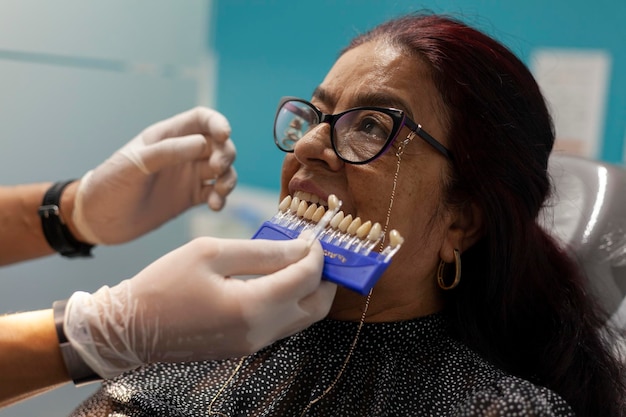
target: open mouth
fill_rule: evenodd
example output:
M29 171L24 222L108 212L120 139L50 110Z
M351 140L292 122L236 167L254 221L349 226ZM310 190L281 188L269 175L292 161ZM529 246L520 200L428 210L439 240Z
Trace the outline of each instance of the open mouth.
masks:
M278 213L262 226L253 238L260 238L274 240L296 239L304 230L311 231L310 242L319 240L324 250L324 267L322 274L324 278L365 295L368 293L390 263L391 258L400 248L404 240L396 230L389 231L389 243L383 249L384 233L380 224L369 221L363 222L359 217L353 218L351 214L346 215L340 210L342 203L335 195L328 195L328 203L313 194L299 191L287 196L280 203ZM375 251L376 246L380 246L379 252Z
M283 199L279 206L279 212L284 213L289 213L294 216L293 218L314 223L318 223L329 209L329 204L318 196L307 192L300 191L296 191L293 196L288 196ZM330 220L328 224L329 230L334 232L334 237L340 235L344 235L343 241L348 237L354 237L361 240L365 239L371 242L376 242L382 238L382 233L381 226L378 222L364 221L359 217L354 218L351 214L346 214L342 211L337 211ZM341 204L336 196L332 195L328 198L331 199L330 209L335 208L337 204Z
M326 208L328 207L328 203L317 195L302 191L296 191L292 197L297 198L301 201L306 201L306 202L311 204L315 204L318 206L322 206Z

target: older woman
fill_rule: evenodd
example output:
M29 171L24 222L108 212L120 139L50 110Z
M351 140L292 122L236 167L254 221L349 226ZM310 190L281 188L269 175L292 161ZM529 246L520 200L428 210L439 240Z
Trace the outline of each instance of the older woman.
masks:
M579 268L538 225L537 216L551 188L546 167L554 138L551 120L538 87L528 70L512 53L491 38L459 22L441 16L417 15L392 20L355 39L341 55L309 101L291 98L281 101L276 123L303 116L303 135L276 142L287 153L282 172L281 193L325 200L332 193L342 199L344 212L382 223L386 230L398 229L405 238L404 246L368 297L340 288L328 318L251 356L223 361L170 365L156 364L109 382L77 411L77 415L114 412L118 415L390 416L409 415L448 416L547 416L586 415L619 416L623 411L623 370L603 333L605 318L589 297Z

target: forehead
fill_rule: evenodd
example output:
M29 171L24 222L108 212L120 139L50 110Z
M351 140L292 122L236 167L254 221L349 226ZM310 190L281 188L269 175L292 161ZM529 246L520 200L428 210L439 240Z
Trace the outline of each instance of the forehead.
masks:
M317 104L324 105L326 112L336 112L356 106L373 105L401 108L418 123L429 126L435 123L436 104L440 99L431 79L429 67L418 57L382 41L374 41L363 44L344 53L336 62L330 70L314 96Z

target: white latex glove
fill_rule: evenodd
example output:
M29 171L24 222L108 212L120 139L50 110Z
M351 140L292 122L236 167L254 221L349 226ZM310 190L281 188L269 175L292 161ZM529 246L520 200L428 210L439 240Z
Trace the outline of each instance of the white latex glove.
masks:
M220 210L225 202L225 198L235 186L237 177L232 164L235 158L235 147L230 137L231 130L227 119L221 114L211 109L198 107L150 126L114 154L107 160L82 178L77 191L72 219L77 230L87 242L97 244L114 244L129 241L157 227L191 207L206 201L212 210Z
M318 241L314 241L309 251L306 240L276 241L220 239L204 237L194 240L157 260L134 277L111 288L105 286L93 294L79 292L72 295L67 304L64 327L68 339L88 365L102 377L109 378L146 363L220 359L250 354L273 342L296 332L326 316L334 298L337 285L321 280L324 253ZM253 274L263 276L245 280L228 277Z

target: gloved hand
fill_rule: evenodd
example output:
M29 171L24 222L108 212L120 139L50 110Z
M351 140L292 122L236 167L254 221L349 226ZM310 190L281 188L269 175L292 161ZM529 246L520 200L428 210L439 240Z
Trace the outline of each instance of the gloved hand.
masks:
M72 219L77 230L86 242L96 244L114 244L129 241L157 227L191 207L205 201L214 210L220 210L224 204L225 198L235 186L237 177L232 164L235 158L235 147L230 138L230 125L223 115L211 109L198 107L148 127L94 170L88 172L81 180L77 191Z
M335 284L320 280L323 263L323 253L320 243L314 240L309 251L306 240L276 241L220 239L202 236L160 258L134 277L111 288L105 286L93 294L78 292L71 296L66 307L64 329L68 339L88 365L102 377L109 378L146 363L220 359L250 354L273 342L296 332L327 315L336 291ZM230 277L252 274L264 276L244 280Z

